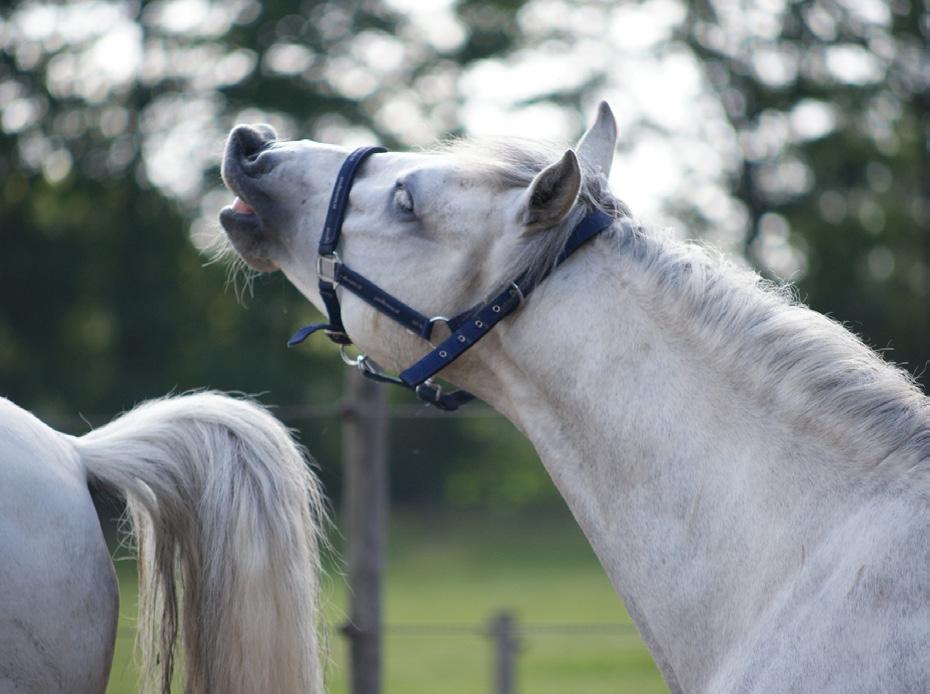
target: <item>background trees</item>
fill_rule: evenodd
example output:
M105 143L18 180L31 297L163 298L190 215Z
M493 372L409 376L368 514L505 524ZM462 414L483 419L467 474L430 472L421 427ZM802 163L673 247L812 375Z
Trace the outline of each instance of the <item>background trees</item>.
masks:
M928 137L930 133L928 14L921 2L864 3L823 0L757 7L748 13L735 11L731 3L705 1L689 4L687 21L680 27L681 37L699 59L708 85L722 106L737 141L737 164L732 173L730 189L744 206L747 219L743 245L748 258L773 276L796 276L802 295L813 307L847 321L875 347L894 346L891 357L922 373L926 362L930 320L926 306L930 234Z
M796 281L803 299L840 319L920 374L927 360L930 241L928 191L928 19L921 2L734 2L655 0L625 3L567 0L462 0L439 3L373 0L358 3L177 0L135 3L80 0L63 4L26 0L0 5L0 382L3 394L77 432L85 426L75 416L117 412L146 397L201 386L265 393L266 402L311 407L312 412L284 409L316 454L335 462L334 420L340 380L331 349L321 341L289 353L282 342L313 310L278 276L258 278L252 290L202 255L227 194L219 189L217 162L226 130L237 121L271 121L283 134L352 143L379 140L395 148L422 145L450 132L515 132L574 138L599 97L610 98L621 120L622 141L613 188L646 217L742 253L764 273ZM394 422L392 485L402 501L527 503L552 493L526 444L500 419L468 417Z

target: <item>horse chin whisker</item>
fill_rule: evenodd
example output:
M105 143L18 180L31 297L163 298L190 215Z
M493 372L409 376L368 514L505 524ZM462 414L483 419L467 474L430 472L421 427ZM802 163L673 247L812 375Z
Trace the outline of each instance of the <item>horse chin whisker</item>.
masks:
M225 264L225 290L233 289L237 303L244 307L247 303L247 299L254 297L254 286L255 278L261 273L251 268L247 264L236 251L225 234L217 234L208 245L200 249L207 256L204 267L216 264Z
M205 267L218 263L222 263L231 262L238 257L228 238L221 232L217 231L206 244L198 245L198 249L207 258L203 265Z
M242 306L247 306L247 299L254 298L254 283L255 279L260 273L254 269L250 268L242 258L235 255L227 266L225 287L228 291L231 287L235 295L237 302Z

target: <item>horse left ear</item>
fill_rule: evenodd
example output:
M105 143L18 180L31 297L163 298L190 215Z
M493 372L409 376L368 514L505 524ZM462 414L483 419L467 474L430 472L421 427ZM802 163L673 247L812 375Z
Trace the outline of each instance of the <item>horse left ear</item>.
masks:
M566 217L576 202L582 181L579 163L575 153L569 148L559 161L547 167L537 174L524 194L521 206L520 220L528 232L549 228L556 225Z

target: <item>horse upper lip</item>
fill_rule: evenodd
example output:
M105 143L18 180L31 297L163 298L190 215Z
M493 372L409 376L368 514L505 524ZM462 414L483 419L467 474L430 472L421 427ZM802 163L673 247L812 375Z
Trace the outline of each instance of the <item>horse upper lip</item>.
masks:
M259 173L249 170L250 166L243 159L237 144L230 138L221 168L221 176L226 187L244 203L254 210L255 206L255 198L259 197L256 191L251 191L253 181Z
M249 195L245 193L241 184L241 174L238 172L231 172L225 164L222 168L222 178L226 186L237 198L254 212L256 207L249 200ZM236 205L233 202L233 207Z

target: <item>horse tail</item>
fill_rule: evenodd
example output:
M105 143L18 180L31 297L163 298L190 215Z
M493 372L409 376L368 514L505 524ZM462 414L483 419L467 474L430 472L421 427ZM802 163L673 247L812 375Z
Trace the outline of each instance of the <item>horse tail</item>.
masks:
M321 527L325 514L320 487L287 429L262 406L209 391L150 401L75 441L92 486L126 497L139 551L139 631L137 637L142 692L170 693L178 643L183 654L184 690L187 694L321 693L322 679L318 625Z

